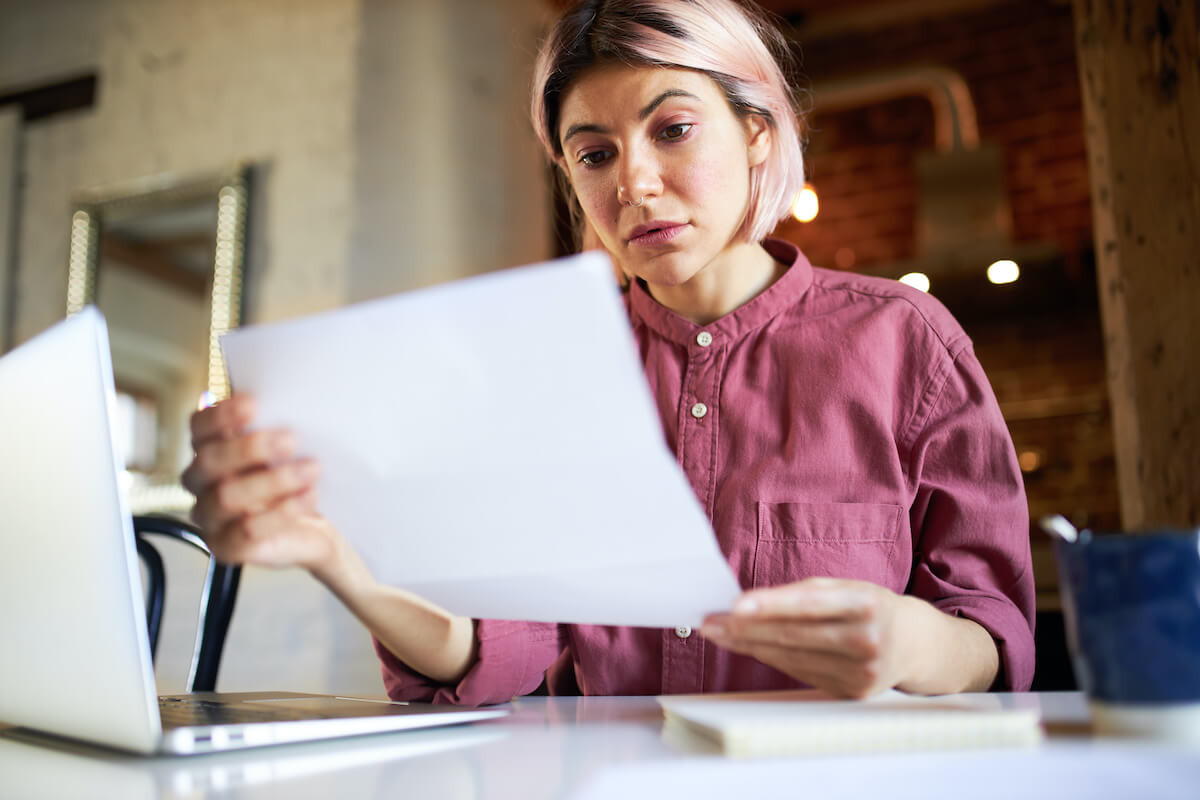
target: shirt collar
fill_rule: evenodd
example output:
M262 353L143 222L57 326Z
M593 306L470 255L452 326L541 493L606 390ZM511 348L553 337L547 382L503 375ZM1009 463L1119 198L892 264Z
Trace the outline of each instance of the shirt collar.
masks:
M763 248L779 262L791 265L783 276L761 293L740 307L708 325L700 326L659 304L639 281L632 281L629 292L630 306L634 321L644 324L666 339L685 345L693 343L698 332L705 329L717 339L736 340L764 325L777 315L794 304L811 286L813 278L812 265L795 244L777 239L767 239L762 242Z

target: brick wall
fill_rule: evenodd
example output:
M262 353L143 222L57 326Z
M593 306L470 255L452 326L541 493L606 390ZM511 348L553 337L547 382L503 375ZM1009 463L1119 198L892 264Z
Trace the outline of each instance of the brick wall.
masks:
M1008 421L1018 453L1035 453L1041 463L1025 476L1032 518L1061 511L1078 524L1110 529L1119 525L1112 439L1092 254L1091 208L1071 5L1016 0L949 16L807 42L799 29L802 79L811 86L853 75L915 65L949 67L964 77L975 102L981 144L999 147L1014 243L1046 244L1051 255L1042 263L1026 266L1021 280L1011 287L994 287L979 278L935 279L934 293L954 312L974 341ZM916 154L934 149L933 111L926 98L903 97L831 114L815 108L809 118L808 173L820 196L821 212L812 223L784 222L775 234L799 243L816 265L870 271L918 257ZM1040 605L1056 603L1054 565L1047 539L1035 529L1031 533Z
M964 13L830 39L805 42L799 30L802 78L815 88L824 80L908 65L936 65L953 69L965 78L975 103L981 142L1001 147L1015 242L1054 242L1070 270L1081 271L1091 242L1091 215L1079 85L1074 48L1071 6L1042 1L1019 0ZM816 263L837 267L837 250L850 248L857 268L913 258L917 201L913 152L933 149L932 110L925 99L907 96L866 108L824 114L816 107L809 119L809 174L821 197L821 215L812 223L785 222L777 232L801 245Z

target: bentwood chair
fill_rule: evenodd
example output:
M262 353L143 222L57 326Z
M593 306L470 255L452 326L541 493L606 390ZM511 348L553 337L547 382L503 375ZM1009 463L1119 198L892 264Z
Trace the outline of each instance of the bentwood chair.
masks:
M134 516L133 523L138 553L146 570L146 613L152 659L156 655L164 607L167 581L162 557L150 538L157 536L185 543L208 558L208 566L201 592L196 639L187 687L190 692L214 692L221 657L229 624L233 613L240 577L240 566L218 563L199 534L199 529L174 517L153 514Z

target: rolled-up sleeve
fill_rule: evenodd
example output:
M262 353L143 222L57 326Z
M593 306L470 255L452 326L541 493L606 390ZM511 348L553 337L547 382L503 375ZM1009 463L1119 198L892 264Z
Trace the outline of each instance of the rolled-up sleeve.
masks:
M1034 590L1029 538L1028 506L1011 439L991 387L965 336L949 352L927 390L925 406L912 425L911 474L917 478L917 494L911 512L915 551L909 593L927 600L944 612L973 620L985 628L997 643L1001 660L1000 685L1018 692L1030 688L1034 671Z
M531 623L497 620L478 620L475 625L479 646L475 661L458 683L453 685L441 684L409 668L376 639L375 648L381 662L384 685L389 698L399 701L419 701L474 706L501 703L532 692L538 688L548 667L552 665L563 648L563 635L559 625L547 623Z

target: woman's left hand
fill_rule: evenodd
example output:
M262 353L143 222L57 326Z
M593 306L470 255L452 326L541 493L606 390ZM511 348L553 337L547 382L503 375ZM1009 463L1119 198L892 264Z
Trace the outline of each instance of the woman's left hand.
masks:
M951 618L923 601L865 581L825 578L810 578L790 584L747 592L738 599L732 612L708 616L700 633L721 647L754 658L798 680L839 697L863 697L911 682L913 691L927 691L925 677L938 666L928 663L932 651L939 651L939 636L963 634L978 639L973 633L955 626L961 622L983 631L973 622ZM940 644L953 646L952 642L941 640ZM948 630L937 630L947 622Z

